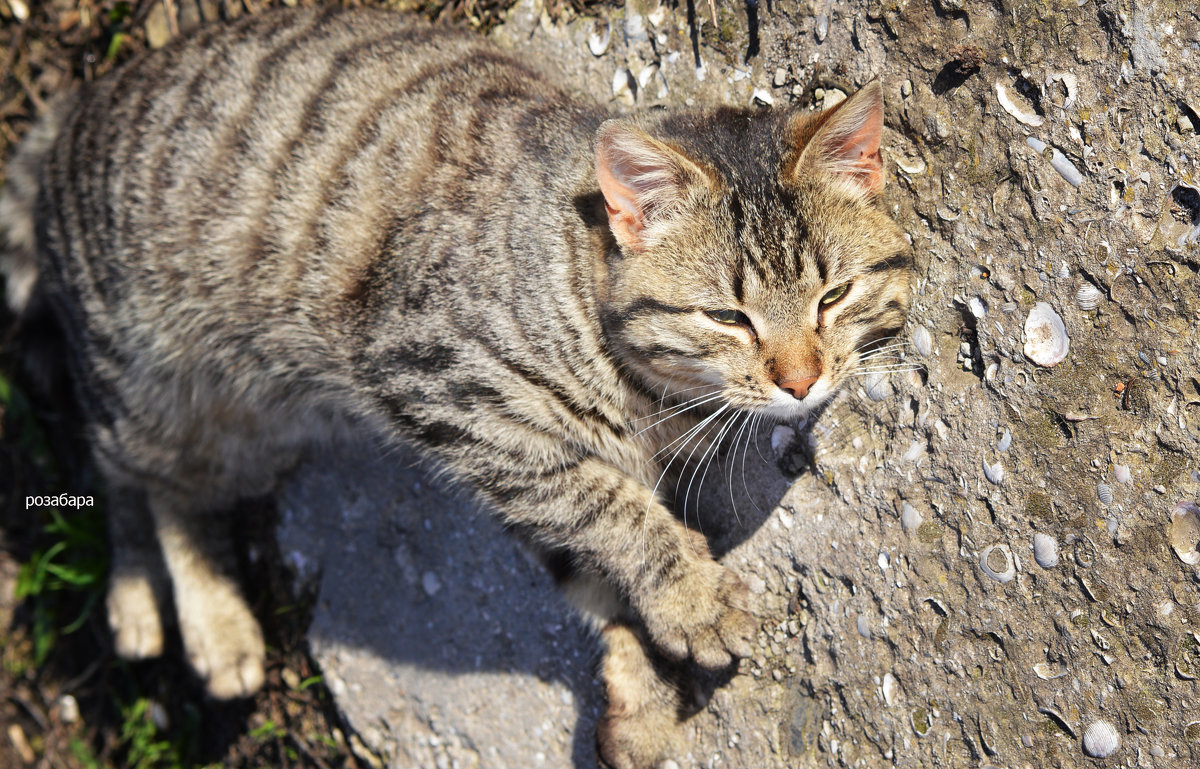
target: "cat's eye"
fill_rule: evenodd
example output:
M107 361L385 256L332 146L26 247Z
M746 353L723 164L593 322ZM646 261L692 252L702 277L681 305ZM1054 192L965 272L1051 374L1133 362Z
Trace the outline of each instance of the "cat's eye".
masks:
M843 298L850 288L850 283L844 283L827 292L820 300L820 307L825 308L831 306Z
M728 325L742 325L750 327L751 325L749 318L743 313L739 311L730 309L707 311L707 315L716 322Z

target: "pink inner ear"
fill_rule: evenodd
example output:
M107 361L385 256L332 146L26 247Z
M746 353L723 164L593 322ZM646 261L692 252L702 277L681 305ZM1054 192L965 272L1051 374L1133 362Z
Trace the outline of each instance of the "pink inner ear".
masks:
M611 228L619 242L634 250L639 250L641 246L639 235L644 226L643 212L636 202L636 190L619 180L613 172L608 154L602 150L597 157L597 175L605 202Z
M818 152L814 162L834 174L850 180L870 196L881 192L883 184L883 166L880 150L883 122L882 104L876 87L869 93L860 92L838 107L826 124L817 134Z

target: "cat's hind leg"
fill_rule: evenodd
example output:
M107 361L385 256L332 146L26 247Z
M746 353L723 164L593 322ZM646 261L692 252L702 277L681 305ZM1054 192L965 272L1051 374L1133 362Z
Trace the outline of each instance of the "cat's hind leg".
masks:
M149 504L167 568L170 574L176 613L183 642L190 665L205 682L208 693L217 699L231 699L251 695L260 688L264 679L265 646L261 630L238 586L230 520L218 510L210 509L195 497L171 492L151 492Z
M643 636L633 625L613 621L602 632L605 650L600 672L607 699L607 708L597 727L597 747L602 762L612 769L654 769L662 762L684 752L682 723L701 706L698 691L685 663L667 662L650 651Z
M107 605L108 620L114 635L115 651L122 659L137 660L161 656L164 645L162 612L169 595L169 583L144 493L131 487L112 484L108 490L107 515L110 543L110 563Z
M606 709L597 727L597 749L603 764L611 769L652 769L664 761L684 752L682 723L701 707L701 696L686 662L670 662L657 655L632 617L632 613L615 591L602 578L575 571L563 556L542 558L558 582L565 596L599 631L605 647L599 673L607 701Z

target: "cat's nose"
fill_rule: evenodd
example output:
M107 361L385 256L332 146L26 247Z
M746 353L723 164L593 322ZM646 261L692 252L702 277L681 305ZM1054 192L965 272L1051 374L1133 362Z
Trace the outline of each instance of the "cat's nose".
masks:
M800 375L777 383L781 389L790 393L797 399L803 399L807 394L812 385L816 383L820 375Z

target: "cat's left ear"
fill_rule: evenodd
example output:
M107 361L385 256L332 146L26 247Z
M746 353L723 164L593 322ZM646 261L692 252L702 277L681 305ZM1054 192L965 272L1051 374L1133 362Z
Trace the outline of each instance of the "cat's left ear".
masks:
M601 125L596 136L596 173L606 205L610 226L618 243L630 251L639 252L646 250L677 220L697 193L715 187L712 179L700 166L681 152L654 138L635 126L616 120L609 120Z
M815 173L830 174L855 196L874 197L883 189L883 167L880 149L883 124L882 86L875 79L846 100L815 116L796 116L791 119L788 130L796 147L802 148L799 157L788 171L794 181Z

